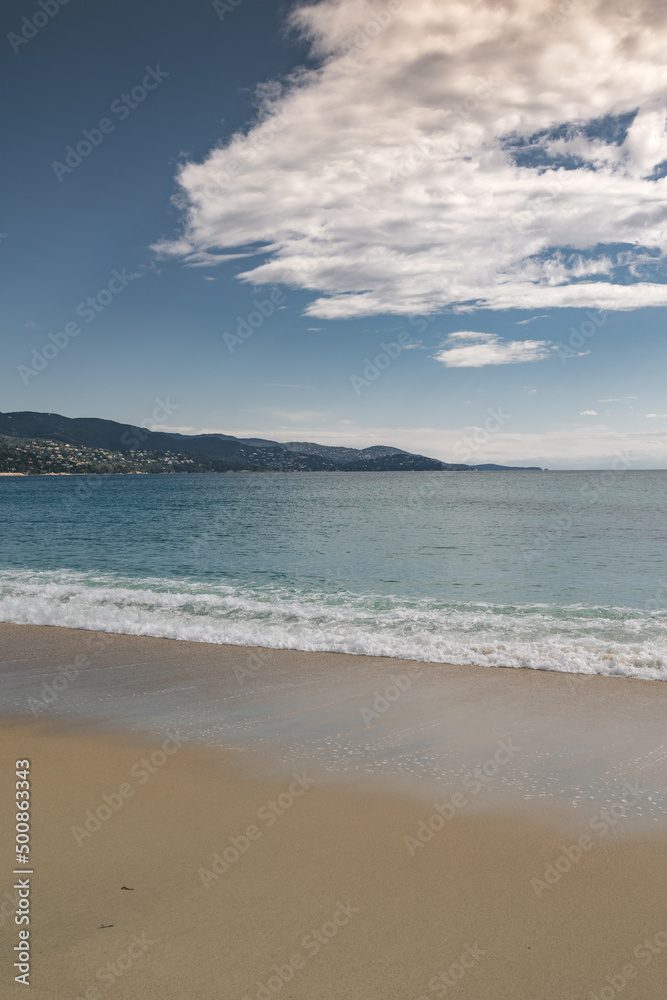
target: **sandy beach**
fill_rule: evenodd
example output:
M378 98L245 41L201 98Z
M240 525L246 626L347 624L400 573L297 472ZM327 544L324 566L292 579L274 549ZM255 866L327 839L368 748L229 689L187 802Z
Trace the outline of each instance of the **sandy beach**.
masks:
M625 978L624 996L652 1000L664 996L665 962L665 837L643 836L581 848L535 814L444 817L419 848L405 844L434 813L412 799L378 793L371 783L354 789L322 783L306 769L269 782L242 756L166 740L144 745L121 734L95 733L79 726L6 720L2 729L3 758L29 757L33 808L30 930L32 991L38 998L238 998L282 995L294 998L395 998L450 995L465 998L597 997L605 986ZM7 905L2 908L6 949L18 936ZM6 768L3 780L5 802L13 795L13 773ZM552 860L564 872L540 887ZM5 814L3 843L12 841L11 818ZM2 995L21 995L21 985L9 984Z
M5 717L2 725L4 802L14 800L14 760L30 760L31 829L30 924L30 986L38 998L239 998L423 998L446 996L521 1000L601 997L662 998L667 970L666 829L631 822L623 804L618 830L587 823L574 830L569 815L539 798L516 806L511 798L487 798L488 809L468 809L475 786L441 784L438 797L373 773L330 773L319 759L271 760L266 745L238 742L233 748L189 743L179 727L146 733L115 727L108 704L104 719L58 717L46 711ZM141 665L162 663L166 685L210 661L250 656L250 650L107 635L96 660L87 666L100 692L128 658L141 678ZM36 627L2 626L5 683L21 656L25 676L54 681L77 649L100 640L99 635ZM591 677L577 691L578 713L588 713L592 726L601 701L609 713L622 690L628 720L662 684ZM555 701L566 679L558 675L506 670L508 698L523 686L531 699ZM439 684L455 699L458 684L497 686L504 672L439 667ZM6 865L1 914L6 951L19 945L14 878ZM366 657L329 657L327 670L393 670L398 663L365 664ZM486 773L505 766L514 751L511 736L486 763ZM301 673L311 655L266 650ZM13 815L3 809L3 844L13 844ZM498 687L482 714L506 712ZM22 986L7 975L3 995L21 995Z

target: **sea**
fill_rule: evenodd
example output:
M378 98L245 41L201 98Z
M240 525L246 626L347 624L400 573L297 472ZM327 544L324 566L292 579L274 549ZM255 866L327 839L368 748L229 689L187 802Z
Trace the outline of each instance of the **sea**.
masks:
M667 680L667 471L486 472L261 473L0 477L0 620L204 642L401 657L425 661Z

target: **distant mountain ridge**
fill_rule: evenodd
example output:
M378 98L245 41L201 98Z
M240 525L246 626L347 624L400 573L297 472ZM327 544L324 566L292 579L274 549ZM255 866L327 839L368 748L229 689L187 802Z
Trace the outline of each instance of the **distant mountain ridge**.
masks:
M104 449L115 452L128 452L175 453L213 461L219 471L313 471L475 471L477 467L456 463L448 463L388 446L377 445L362 449L321 445L310 442L290 442L285 444L258 438L242 438L221 434L186 435L178 432L153 431L137 426L99 418L69 418L58 414L29 411L0 413L0 435L17 438L50 440L93 449ZM493 469L508 468L493 465Z

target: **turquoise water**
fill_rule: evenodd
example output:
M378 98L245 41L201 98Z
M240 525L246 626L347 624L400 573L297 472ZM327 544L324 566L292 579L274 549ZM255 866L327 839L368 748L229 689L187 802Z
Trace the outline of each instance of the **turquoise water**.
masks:
M437 662L474 663L667 679L667 471L618 472L257 474L0 478L0 620L229 643L402 656Z

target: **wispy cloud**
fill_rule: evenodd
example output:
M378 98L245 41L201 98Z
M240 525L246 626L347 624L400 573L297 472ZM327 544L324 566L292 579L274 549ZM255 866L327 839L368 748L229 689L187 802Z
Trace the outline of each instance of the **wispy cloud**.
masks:
M667 418L667 413L660 414L654 413L649 413L645 415L648 418L653 419L657 418L658 419L663 419Z
M539 314L541 315L534 316L527 319L520 320L516 321L516 325L526 325L531 323L537 320L544 319L551 319L552 317L547 314Z
M583 410L585 411L580 411L580 415L583 416L598 416L597 411L593 410Z
M548 357L552 348L549 341L503 341L498 335L468 331L459 331L449 335L446 346L434 355L435 359L448 367L482 367L492 365L504 365L538 361ZM456 345L465 341L470 342L461 347Z

